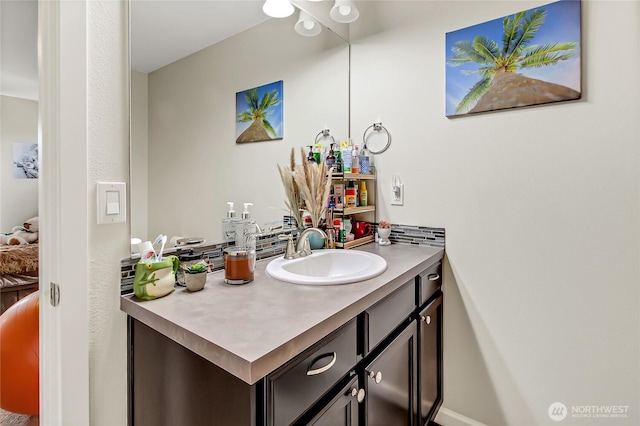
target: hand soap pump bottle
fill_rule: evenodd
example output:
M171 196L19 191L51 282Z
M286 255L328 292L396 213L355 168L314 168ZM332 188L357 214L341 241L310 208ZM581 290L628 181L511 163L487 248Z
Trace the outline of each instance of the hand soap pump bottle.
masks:
M227 242L231 242L235 241L236 237L236 225L238 220L235 215L234 204L233 202L226 202L229 206L226 216L222 221L222 229L223 241Z
M336 158L334 154L333 145L335 144L331 144L325 161L327 170L331 169L333 166L335 169Z
M309 149L309 152L307 158L308 163L316 163L316 161L313 152L313 147L314 146L310 145L306 147L310 148Z
M248 207L253 205L253 203L244 203L244 209L241 218L237 223L236 230L236 247L243 248L247 250L255 250L256 246L256 224L255 220L251 218Z

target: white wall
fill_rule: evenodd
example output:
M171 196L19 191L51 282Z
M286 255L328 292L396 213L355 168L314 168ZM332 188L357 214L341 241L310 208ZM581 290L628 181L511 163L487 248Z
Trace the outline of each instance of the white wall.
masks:
M86 260L91 263L89 268L88 295L89 313L90 425L95 426L125 425L127 420L126 353L126 316L120 309L120 260L129 254L129 223L96 225L96 182L101 181L129 182L129 70L127 39L127 2L87 1L87 49L88 53L87 86L87 127L88 146L87 171L88 194L77 194L87 202L89 215L88 219L89 251Z
M379 173L380 217L398 223L445 227L447 233L445 289L444 407L489 425L532 425L553 424L546 411L557 400L569 407L581 405L630 405L627 419L608 419L609 424L639 424L639 323L640 241L639 80L640 3L627 1L582 1L583 96L581 101L450 119L444 116L445 33L546 3L529 1L382 1L359 2L360 18L352 27L352 135L358 135L379 118L394 136L390 150L375 158ZM390 207L388 195L392 173L399 173L405 185L405 205ZM581 419L567 418L562 424L604 424L603 418Z
M0 101L0 232L10 232L14 226L22 225L28 219L38 215L38 179L19 179L14 176L13 154L14 143L38 143L38 105L36 101L1 95Z
M299 147L312 144L317 133L327 126L338 139L348 135L348 44L324 30L322 36L311 38L298 36L293 29L297 16L283 20L271 20L188 57L153 72L148 76L149 116L148 138L149 204L148 236L152 238L161 233L184 236L199 236L216 241L221 241L221 221L227 209L226 202L233 201L239 217L243 202L253 202L252 214L259 224L281 218L285 211L284 192L276 164L288 165L291 147L296 148L296 160L299 164ZM284 140L236 144L235 111L235 96L238 92L280 80L284 80ZM139 201L134 199L132 209Z

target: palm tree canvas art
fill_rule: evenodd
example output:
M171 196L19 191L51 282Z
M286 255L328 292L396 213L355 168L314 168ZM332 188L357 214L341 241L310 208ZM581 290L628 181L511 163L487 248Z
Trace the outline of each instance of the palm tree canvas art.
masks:
M581 94L580 31L580 0L563 0L546 5L452 32L446 34L447 65L446 70L446 116L452 116L579 99Z
M278 140L283 138L283 81L278 81L272 83L236 93L236 142L239 143Z

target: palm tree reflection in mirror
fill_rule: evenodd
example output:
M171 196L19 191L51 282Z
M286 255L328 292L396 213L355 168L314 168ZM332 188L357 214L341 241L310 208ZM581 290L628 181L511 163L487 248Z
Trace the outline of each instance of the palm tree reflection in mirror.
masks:
M460 71L465 76L477 76L477 81L469 88L467 79L463 90L468 90L462 99L456 96L455 85L462 86L464 80L447 71L447 115L481 112L580 98L580 63L579 54L580 26L580 1L560 1L541 8L521 12L505 17L501 26L499 19L447 34L447 46L453 54L447 60L447 66L452 67L467 65L471 67ZM557 42L558 37L567 37L578 41ZM482 30L484 34L475 35L471 40L462 38ZM501 37L501 46L490 37ZM557 66L563 63L567 66Z
M237 136L236 143L264 141L278 139L282 139L283 118L282 113L283 108L282 103L282 96L283 82L279 81L270 84L250 89L236 94L236 107L237 121L236 130Z

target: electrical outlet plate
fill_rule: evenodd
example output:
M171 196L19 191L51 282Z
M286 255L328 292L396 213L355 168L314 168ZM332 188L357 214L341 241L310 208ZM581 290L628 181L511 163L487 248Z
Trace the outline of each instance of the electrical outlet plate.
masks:
M392 188L391 197L391 205L403 205L404 201L404 185L402 184L398 184L397 186L397 190L394 190L393 186Z

